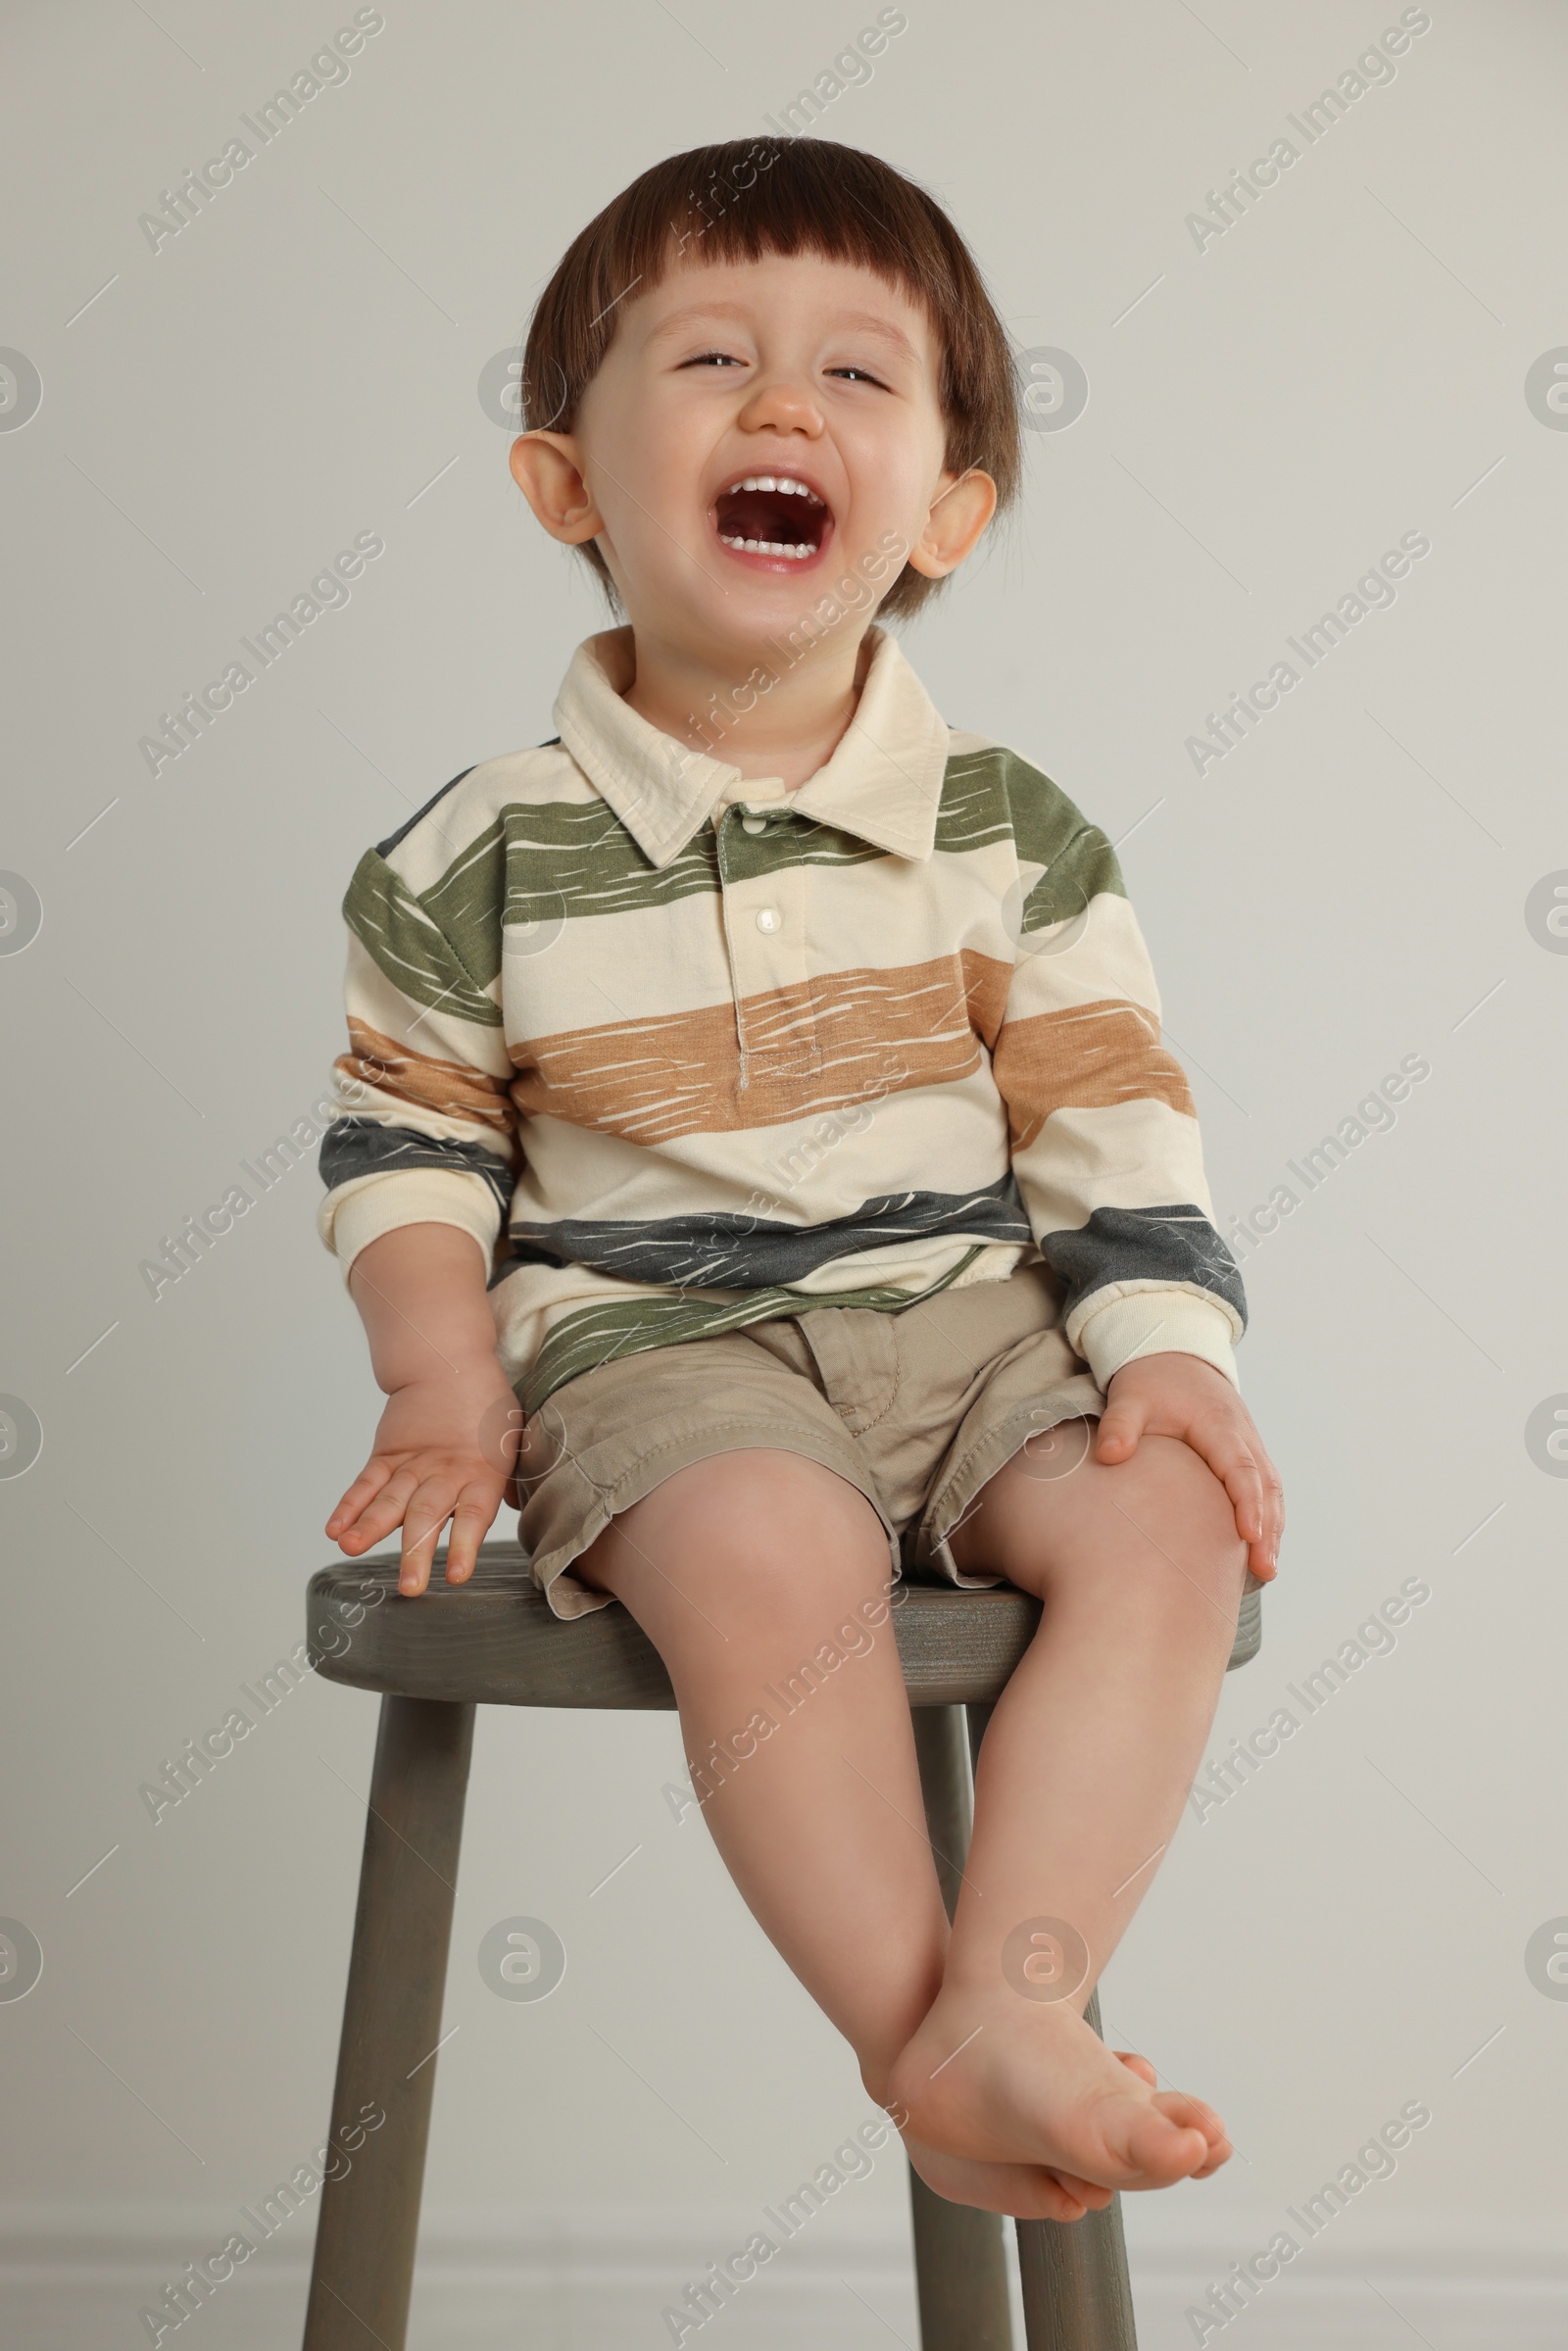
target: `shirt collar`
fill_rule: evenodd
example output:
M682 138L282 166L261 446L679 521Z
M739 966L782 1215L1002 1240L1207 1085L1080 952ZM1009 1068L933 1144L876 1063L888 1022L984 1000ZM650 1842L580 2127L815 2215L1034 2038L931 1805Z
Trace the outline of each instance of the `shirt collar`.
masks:
M739 769L717 758L694 752L655 727L621 698L634 673L632 631L626 626L590 637L574 653L553 712L562 743L658 868L672 863L726 792L745 797ZM949 731L894 637L875 625L866 634L872 653L854 718L829 759L804 786L788 796L785 804L900 857L922 861L932 854L943 774L949 754Z

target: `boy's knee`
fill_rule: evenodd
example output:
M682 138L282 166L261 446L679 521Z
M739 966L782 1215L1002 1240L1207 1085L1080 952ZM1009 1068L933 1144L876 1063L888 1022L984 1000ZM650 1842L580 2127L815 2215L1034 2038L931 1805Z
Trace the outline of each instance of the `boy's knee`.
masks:
M1211 1603L1223 1610L1239 1603L1247 1549L1237 1526L1234 1503L1222 1481L1200 1455L1181 1439L1145 1435L1133 1459L1110 1473L1117 1485L1143 1457L1143 1469L1135 1493L1119 1492L1116 1498L1145 1540L1150 1574L1169 1586L1169 1596L1176 1609Z
M1228 1493L1208 1465L1183 1440L1144 1434L1131 1457L1115 1465L1089 1464L1090 1476L1071 1494L1072 1507L1040 1519L1026 1544L1031 1556L1011 1572L1026 1588L1042 1592L1051 1584L1060 1592L1081 1581L1102 1592L1110 1558L1118 1562L1117 1583L1142 1575L1151 1586L1151 1603L1166 1586L1173 1607L1239 1599L1245 1551Z
M1131 1462L1117 1466L1110 1474L1119 1479L1142 1459L1141 1485L1163 1511L1176 1513L1178 1527L1200 1539L1206 1536L1218 1542L1236 1536L1234 1508L1224 1484L1204 1459L1184 1440L1166 1436L1145 1434Z

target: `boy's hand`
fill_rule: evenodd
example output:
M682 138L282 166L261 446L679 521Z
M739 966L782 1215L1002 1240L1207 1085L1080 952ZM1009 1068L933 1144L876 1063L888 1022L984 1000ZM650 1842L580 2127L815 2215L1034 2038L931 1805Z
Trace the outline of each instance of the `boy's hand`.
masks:
M1265 1584L1276 1576L1284 1514L1282 1485L1248 1410L1230 1379L1200 1357L1172 1351L1136 1358L1123 1365L1109 1380L1107 1409L1099 1422L1094 1457L1111 1466L1130 1458L1144 1433L1186 1441L1223 1484L1234 1507L1238 1532L1247 1543L1250 1573Z
M499 1361L494 1357L408 1383L389 1395L368 1462L328 1518L324 1532L355 1558L403 1525L399 1592L412 1596L426 1590L437 1541L449 1518L453 1522L446 1572L448 1584L464 1583L472 1572L478 1546L491 1525L508 1488L521 1416Z

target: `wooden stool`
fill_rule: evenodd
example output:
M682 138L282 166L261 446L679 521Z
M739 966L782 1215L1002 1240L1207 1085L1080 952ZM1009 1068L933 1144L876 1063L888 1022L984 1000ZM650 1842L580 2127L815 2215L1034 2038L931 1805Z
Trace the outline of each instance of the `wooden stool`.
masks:
M387 2118L358 2148L346 2173L322 2185L303 2351L404 2351L475 1704L673 1710L676 1700L661 1658L627 1610L617 1603L567 1622L553 1615L515 1543L485 1543L470 1583L454 1589L442 1582L443 1549L425 1595L398 1597L396 1561L334 1562L310 1580L308 1629L314 1647L349 1641L316 1667L327 1679L382 1693L331 2122L334 2133L378 2103ZM951 1916L970 1831L971 1770L993 1705L1030 1643L1041 1603L1008 1586L983 1591L903 1586L891 1618L911 1706L928 1826ZM1119 2200L1074 2224L1016 2222L1028 2351L1136 2351ZM1010 2351L1011 2331L1002 2218L939 2198L910 2171L922 2351ZM1260 1588L1249 1579L1229 1666L1246 1663L1260 1646ZM1098 2032L1098 2001L1086 2013Z

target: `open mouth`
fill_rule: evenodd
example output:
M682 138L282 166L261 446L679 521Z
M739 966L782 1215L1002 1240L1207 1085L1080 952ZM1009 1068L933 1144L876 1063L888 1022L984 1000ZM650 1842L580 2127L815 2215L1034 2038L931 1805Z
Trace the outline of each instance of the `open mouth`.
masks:
M832 514L825 501L800 476L787 473L759 473L746 476L719 493L713 507L716 530L723 544L736 553L764 558L782 565L801 564L819 553L832 526Z

